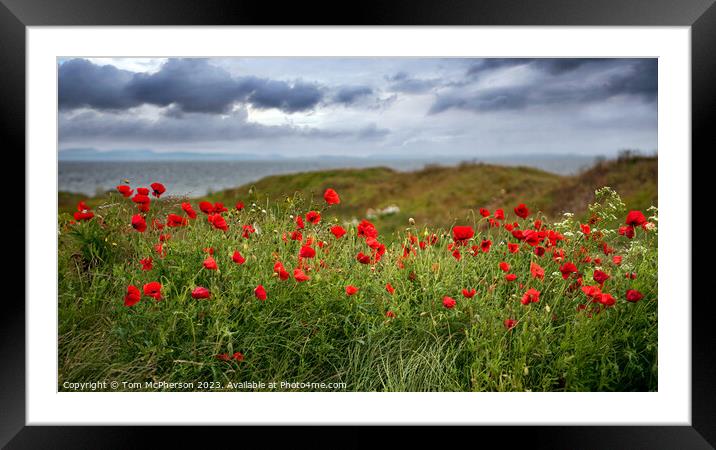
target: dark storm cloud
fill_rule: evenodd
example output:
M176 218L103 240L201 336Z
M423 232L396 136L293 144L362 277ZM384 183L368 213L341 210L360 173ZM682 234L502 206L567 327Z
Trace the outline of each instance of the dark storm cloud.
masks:
M285 125L264 125L248 122L248 115L245 109L240 109L222 116L200 113L183 113L179 115L164 115L156 119L148 119L127 115L113 115L93 110L83 111L73 115L60 114L59 123L59 142L73 142L81 140L108 140L114 142L147 142L151 143L236 141L257 139L272 140L287 137L293 138L300 137L308 138L378 140L386 137L390 130L379 128L374 124L359 129L335 129L331 130Z
M389 89L395 92L414 94L418 94L427 92L440 85L440 79L427 79L415 78L404 72L399 72L394 75L386 77L386 79L389 83Z
M646 102L654 102L658 92L657 59L622 60L614 59L526 59L508 60L485 60L468 70L468 75L480 73L518 65L529 66L542 75L534 77L524 84L497 88L482 88L472 92L467 92L463 89L454 89L437 96L428 113L436 114L452 108L480 112L518 110L533 106L585 104L604 101L617 96L631 96ZM586 77L579 69L590 64L590 77Z
M350 105L354 103L359 99L370 95L374 92L372 88L368 86L344 86L340 87L333 98L333 102L346 105Z
M185 112L226 113L237 103L247 103L258 109L276 108L288 113L313 109L322 99L324 92L316 85L299 81L292 83L249 76L245 77L233 77L226 70L212 65L205 59L170 59L155 73L136 73L119 70L110 65L98 66L86 60L74 59L61 64L59 71L59 105L62 110L86 107L102 110L121 110L144 104L166 107L171 105L179 110L172 113Z

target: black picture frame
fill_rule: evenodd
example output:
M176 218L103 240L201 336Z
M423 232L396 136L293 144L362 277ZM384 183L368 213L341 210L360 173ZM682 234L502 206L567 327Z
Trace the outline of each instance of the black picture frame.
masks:
M25 146L25 86L26 26L192 25L429 25L632 26L687 26L691 28L692 98L692 148L713 148L713 126L708 119L716 97L716 8L713 0L631 0L627 1L493 0L488 1L456 0L433 2L427 0L367 1L349 5L296 2L278 6L271 2L218 0L210 2L183 0L142 1L52 0L0 0L0 102L2 143L7 157ZM711 448L716 445L716 357L713 321L714 301L709 296L698 298L686 289L682 299L668 299L692 305L692 426L551 426L481 427L468 433L484 443L493 441L542 448ZM151 435L152 439L182 440L206 433L192 427L149 427L25 426L25 305L15 296L4 298L0 321L0 444L9 448L98 448L132 448ZM445 442L448 437L444 432L422 429L390 434L396 442L408 434L426 443L432 438ZM338 428L349 442L371 444L372 440L360 430ZM302 436L292 428L285 433L271 433L272 445L283 437L286 443L298 443ZM212 437L237 436L235 443L244 442L246 432L208 429ZM685 214L690 214L689 205L684 205ZM25 232L25 246L31 237Z

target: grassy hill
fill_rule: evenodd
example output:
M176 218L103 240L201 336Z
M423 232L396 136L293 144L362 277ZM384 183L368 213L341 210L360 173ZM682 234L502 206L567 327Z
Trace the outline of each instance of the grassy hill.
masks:
M481 164L463 164L453 167L429 166L416 172L400 172L385 167L329 170L266 177L260 181L206 196L209 201L221 201L231 208L238 199L249 205L253 201L262 204L284 201L297 195L321 204L324 189L331 187L340 193L342 202L331 210L345 220L366 218L369 209L378 210L394 205L400 209L397 213L379 216L373 220L379 228L388 232L404 227L411 216L419 225L446 226L469 217L473 210L483 207L490 209L525 203L534 211L541 211L552 220L567 211L582 215L593 198L595 189L605 186L613 187L622 197L628 208L644 210L652 205L657 205L657 157L627 156L616 160L604 161L575 176L562 176L527 167L511 167ZM78 201L87 198L83 195L60 192L58 198L60 211L73 212ZM105 200L98 198L87 201L92 207Z

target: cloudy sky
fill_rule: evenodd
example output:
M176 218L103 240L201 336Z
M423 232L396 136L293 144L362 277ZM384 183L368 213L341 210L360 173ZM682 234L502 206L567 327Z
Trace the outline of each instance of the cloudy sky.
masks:
M475 157L511 154L571 154L612 156L626 147L650 152L657 150L657 63L655 59L427 59L405 58L215 58L204 59L138 58L72 58L58 61L59 149L92 148L99 150L146 149L162 152L173 151L239 153L273 153L288 156L337 155L366 156L433 156Z

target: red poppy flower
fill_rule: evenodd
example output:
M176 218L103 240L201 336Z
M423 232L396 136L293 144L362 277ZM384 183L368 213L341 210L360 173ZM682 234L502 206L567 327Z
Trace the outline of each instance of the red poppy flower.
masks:
M599 298L599 303L600 303L608 307L612 306L616 303L616 299L610 294L602 294Z
M310 277L306 275L304 271L298 268L295 268L294 271L293 275L297 282L302 282L310 280Z
M202 212L208 215L214 212L214 208L213 204L207 201L203 201L199 203L199 207Z
M197 299L205 299L210 298L211 295L209 290L207 288L199 286L194 289L191 294L192 298Z
M464 243L470 239L474 236L474 229L469 226L456 226L452 228L453 236L453 241L458 242Z
M163 248L163 244L161 243L157 243L159 244L155 244L154 248L157 254L159 254L162 258L166 255L166 251Z
M517 324L517 321L513 319L509 319L509 318L504 320L504 326L508 331L513 329Z
M517 275L515 274L507 274L505 277L506 280L510 282L515 281L517 279Z
M448 296L444 296L442 302L444 307L448 309L452 309L456 305L456 301L452 298Z
M591 231L591 229L589 225L587 224L580 224L580 226L581 230L584 235L590 235Z
M357 237L363 237L367 238L368 237L377 238L378 232L374 225L370 222L366 220L362 220L359 224L357 228Z
M459 249L456 248L452 253L452 256L458 261L460 261L462 257L460 252Z
M143 288L144 294L155 299L157 301L161 299L161 290L162 286L159 282L151 282L144 285Z
M545 272L543 268L534 262L530 262L530 269L531 275L533 278L537 278L543 280L545 275Z
M544 247L540 246L536 246L534 249L534 253L539 257L541 257L545 254L546 250Z
M390 310L386 312L386 317L389 318L395 318L396 316L396 315L392 310L391 312Z
M220 360L223 361L228 361L230 360L230 356L226 353L220 353L222 354L217 354L215 357Z
M218 270L218 266L213 256L209 256L204 260L203 265L207 270Z
M232 358L238 362L240 362L244 360L244 355L240 352L235 352L232 356Z
M152 195L153 195L158 198L163 194L166 190L165 186L160 183L156 182L149 185L152 189Z
M518 206L514 208L514 211L517 216L522 218L524 219L528 217L530 213L528 208L527 208L525 204L519 204Z
M86 210L86 211L81 212L79 211L74 213L74 219L77 221L87 221L93 218L94 217L94 213Z
M263 285L259 285L254 289L254 293L257 299L263 301L267 299L267 293Z
M139 191L144 188L137 188L137 193L132 197L132 201L135 203L142 204L148 204L152 201L151 200L148 195L148 190L144 189L147 193L147 194L143 194Z
M136 190L137 194L144 196L148 196L149 194L149 189L145 187L138 187Z
M324 192L324 199L328 205L338 204L340 203L340 199L336 191L330 188Z
M189 218L194 219L195 219L197 215L195 211L193 209L190 203L184 201L181 205L182 210L186 213Z
M128 307L134 306L136 304L141 300L141 295L139 289L133 285L127 287L127 292L124 298L124 305Z
M142 264L142 269L143 271L147 271L152 270L153 266L153 261L151 257L147 258L145 258L140 260L141 266Z
M217 214L218 214L229 211L227 210L229 209L225 207L222 202L215 202L213 206L213 212Z
M243 210L245 206L243 202L241 201L237 201L235 205L235 207L238 211L242 211Z
M171 228L183 226L187 226L187 219L183 217L172 213L167 215L167 226Z
M292 240L297 241L302 241L303 237L302 233L300 231L296 230L292 232L291 231L290 237Z
M390 293L391 295L394 294L395 290L391 283L387 283L385 287L386 287L386 291Z
M500 209L496 209L495 211L494 218L498 220L504 220L504 210Z
M300 229L304 229L305 227L305 225L303 219L301 215L298 215L295 220L297 228Z
M331 233L337 238L340 238L346 234L346 230L341 226L337 225L330 228Z
M133 216L131 220L131 224L134 229L139 232L143 232L146 230L147 226L145 219L141 215L137 214Z
M621 235L625 236L630 239L634 238L635 233L634 229L632 226L628 225L627 226L623 226L619 227L618 232L619 235Z
M488 217L490 216L490 212L489 210L484 208L480 208L479 211L482 217Z
M508 272L510 269L510 265L504 261L499 263L499 268L504 272Z
M633 272L631 273L626 273L626 278L629 279L637 279L637 274Z
M480 246L481 251L484 253L488 253L490 250L492 243L492 241L490 240L482 240Z
M632 227L643 226L646 222L646 218L642 212L637 210L632 210L627 214L625 223Z
M519 250L519 244L515 243L508 243L508 249L510 253L517 253Z
M357 293L359 289L356 287L352 285L348 285L347 287L346 285L345 291L348 296L351 296Z
M118 192L122 194L125 197L129 197L132 195L133 191L128 185L118 185L116 188Z
M365 255L365 254L361 252L360 251L356 257L356 258L360 263L365 264L369 264L371 259L369 255Z
M610 278L610 276L606 273L600 270L595 270L593 275L593 279L598 283L602 286L606 280Z
M468 290L463 288L462 291L463 296L466 298L472 298L474 297L476 293L476 289L472 288L474 289Z
M533 288L531 288L526 291L521 300L521 304L526 305L530 303L534 303L539 302L540 293L541 292Z
M567 262L560 266L560 271L562 275L563 279L567 279L572 273L577 273L578 271L577 267L574 263L570 262Z
M208 215L209 219L210 217L210 222L214 227L215 228L223 231L227 231L228 230L228 226L226 220L219 214Z
M643 299L643 294L638 291L639 290L629 289L626 293L626 300L630 302L637 302Z
M243 225L242 230L243 230L242 235L244 238L248 239L250 235L256 231L254 227L250 225Z
M245 259L241 254L239 251L235 251L232 256L232 260L236 263L240 265L244 264L246 260Z
M618 255L614 255L612 259L612 262L616 265L620 265L622 262L622 256Z
M306 214L306 220L315 225L319 223L321 219L320 213L316 211L311 211Z
M303 258L311 258L315 257L316 253L314 249L307 245L305 245L301 247L299 252L299 256Z

